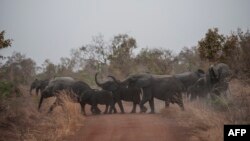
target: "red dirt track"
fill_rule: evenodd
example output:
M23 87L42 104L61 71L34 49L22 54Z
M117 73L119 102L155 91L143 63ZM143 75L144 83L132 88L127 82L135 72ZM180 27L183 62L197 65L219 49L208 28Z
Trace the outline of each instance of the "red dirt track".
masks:
M133 114L127 113L125 114L93 115L87 116L83 127L73 135L67 137L62 140L65 141L176 141L180 140L184 141L188 139L181 139L182 137L180 130L175 126L174 122L169 121L164 118L159 114L138 114L140 113ZM128 107L126 104L126 110Z

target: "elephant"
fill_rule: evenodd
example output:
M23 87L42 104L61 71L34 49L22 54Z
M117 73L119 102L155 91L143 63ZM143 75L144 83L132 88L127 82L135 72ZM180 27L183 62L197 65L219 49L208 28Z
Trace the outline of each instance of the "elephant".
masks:
M215 84L219 82L229 82L231 78L232 74L230 69L228 65L223 63L219 63L215 64L211 66L210 67L208 71L209 71L209 77L212 84Z
M183 91L184 87L183 83L173 76L171 75L158 75L146 73L142 73L138 74L135 74L128 77L123 81L121 83L130 87L141 88L143 92L142 99L140 103L140 106L142 110L144 105L148 100L151 109L150 113L154 113L154 98L156 98L165 101L165 107L169 107L169 103L177 103L182 110L184 110L184 106L181 92ZM142 112L146 112L145 108Z
M230 70L228 65L223 63L219 63L210 66L207 73L206 73L205 77L201 78L195 82L195 84L190 87L188 91L188 92L191 96L191 100L195 99L197 97L204 97L208 95L209 94L221 95L223 92L225 95L228 90L229 92L229 82L231 78L231 70Z
M85 105L87 104L91 105L91 109L92 113L100 114L99 113L99 111L94 111L97 109L97 105L99 104L103 105L107 105L106 106L104 113L105 114L107 114L109 108L109 114L111 114L114 109L114 102L113 97L111 92L105 90L101 90L92 89L88 90L82 94L80 98L80 102L82 109L84 115L86 115L85 109Z
M46 88L42 91L39 103L38 110L39 110L42 104L44 98L47 98L56 96L56 94L60 91L65 90L69 90L70 92L71 88L71 87L76 81L69 80L65 79L66 80L63 79L59 80L51 80ZM52 105L57 105L57 99L55 103L55 104ZM50 111L52 111L53 107L52 108L51 106ZM88 89L88 84L87 87Z
M183 83L184 87L184 92L187 92L188 88L194 84L197 80L205 76L205 72L201 69L199 69L193 72L189 71L191 72L186 72L178 74L176 74L173 76Z
M121 111L121 113L124 113L124 109L121 101L128 101L133 102L133 107L131 113L135 113L136 111L136 105L140 103L141 99L140 96L141 92L140 88L129 88L125 86L122 85L115 77L111 76L108 76L114 80L112 81L107 81L103 83L98 82L97 77L98 73L96 73L95 76L95 80L96 84L104 90L105 90L109 91L113 93L113 97L115 101L116 104L117 102ZM116 109L114 108L115 113L116 113ZM144 110L147 107L143 107Z
M142 93L140 88L130 87L125 86L118 80L113 76L107 76L111 78L112 78L115 83L118 84L119 87L117 91L117 95L119 95L121 100L126 101L133 102L133 107L131 113L135 113L136 111L136 105L139 105L141 100L140 96ZM143 111L141 110L146 109L147 109L147 108L143 106L143 108L139 110Z
M79 102L80 98L79 100L80 97L85 91L90 90L91 90L90 86L86 83L82 81L78 81L66 79L59 79L55 80L52 80L50 81L48 86L42 91L41 96L38 107L38 111L42 105L43 99L56 96L57 97L58 97L57 93L60 91L64 90L72 92L70 96L73 101L75 102ZM56 100L50 108L48 112L52 112L54 108L58 105L62 105L62 102L57 98ZM100 109L96 108L95 110L100 112Z
M32 94L32 90L35 89L36 91L36 95L38 95L39 91L42 92L48 84L49 82L49 80L48 79L44 80L41 80L35 79L32 83L30 87L30 92L29 90L31 96Z
M192 101L198 97L202 98L206 98L204 97L208 96L209 90L209 86L208 88L206 77L201 77L203 78L198 79L193 85L189 87L187 91L187 95L190 95L190 100Z

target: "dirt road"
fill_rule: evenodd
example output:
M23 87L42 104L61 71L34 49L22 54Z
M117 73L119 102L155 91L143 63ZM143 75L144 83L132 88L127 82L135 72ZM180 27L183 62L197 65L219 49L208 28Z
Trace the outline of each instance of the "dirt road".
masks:
M174 141L183 140L182 135L183 132L171 121L169 121L161 116L160 114L138 114L140 113L133 114L127 113L125 114L113 114L109 115L87 116L83 127L73 135L66 137L63 141Z

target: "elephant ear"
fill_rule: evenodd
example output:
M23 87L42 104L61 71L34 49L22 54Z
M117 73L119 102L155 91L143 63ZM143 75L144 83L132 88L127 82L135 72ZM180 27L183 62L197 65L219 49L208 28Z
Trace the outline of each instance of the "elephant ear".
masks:
M209 75L212 82L213 80L213 82L218 80L218 70L215 69L213 65L212 67L209 68Z
M223 63L221 63L217 65L217 69L219 74L219 79L222 80L228 78L226 77L230 77L231 73L230 75L231 71L228 65Z

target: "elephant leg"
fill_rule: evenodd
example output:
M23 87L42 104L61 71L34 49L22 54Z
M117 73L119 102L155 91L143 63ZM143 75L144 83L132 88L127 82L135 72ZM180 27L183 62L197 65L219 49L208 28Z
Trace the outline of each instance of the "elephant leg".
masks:
M141 103L140 101L140 109L141 111L139 112L144 113L147 111L147 108L143 105L149 100L145 99L142 99Z
M93 105L95 106L91 106L91 110L92 114L100 114L102 112L98 110L100 109L96 106L98 105Z
M140 107L141 111L139 112L143 113L141 112L146 112L147 110L147 108L143 105L152 98L152 96L151 89L149 88L144 88L143 91L142 99L140 103ZM151 110L152 112L152 109Z
M113 109L114 113L117 113L117 110L115 106L114 107Z
M109 104L106 104L105 110L104 113L105 114L109 113L108 112Z
M182 110L184 111L184 107L183 100L181 93L176 93L176 96L174 97L175 99L174 98L175 101L181 109Z
M92 114L98 114L98 113L94 106L91 106L90 110Z
M48 112L49 113L51 113L55 107L60 106L58 105L62 105L62 101L57 98L55 102L53 103Z
M135 113L136 111L136 105L137 105L134 101L133 104L133 108L131 112L131 113Z
M115 106L116 102L112 105L114 106L113 109L114 113L117 113L117 110Z
M99 114L101 113L101 111L98 107L97 104L94 108L95 112Z
M113 101L109 106L109 114L112 114L112 111L115 111L115 107Z
M117 102L121 111L121 113L125 113L124 110L121 100L117 101Z
M95 114L95 111L93 106L91 106L90 111L93 113L91 114Z
M30 95L32 95L32 92L33 88L31 86L29 93L30 91Z
M86 103L80 103L81 107L81 110L82 114L86 116L86 114L85 107Z
M149 101L150 109L151 107L151 112L149 113L154 114L155 113L154 108L154 101L153 96Z
M96 114L101 114L101 110L98 108L97 104L94 104L93 109L93 110L95 113Z
M44 97L41 95L38 107L38 112L40 110Z
M196 99L197 98L197 94L195 93L191 93L190 100L192 101Z
M37 96L39 92L39 88L36 88L36 94Z
M170 103L168 98L167 100L166 98L165 103L165 108L168 108Z

